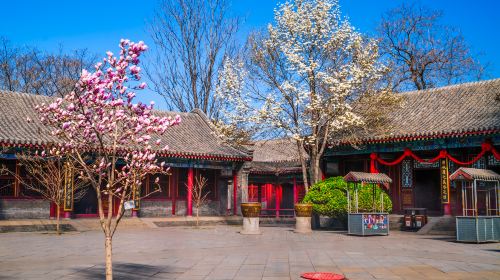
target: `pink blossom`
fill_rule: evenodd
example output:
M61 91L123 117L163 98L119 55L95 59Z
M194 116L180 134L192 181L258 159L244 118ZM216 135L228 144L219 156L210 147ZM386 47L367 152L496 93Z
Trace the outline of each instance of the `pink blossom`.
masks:
M155 144L160 146L161 142L160 136L171 126L176 124L181 120L177 115L176 119L155 116L152 111L154 102L144 104L140 102L134 103L135 93L131 89L144 89L147 84L141 83L137 86L136 80L140 79L141 68L137 66L140 57L147 48L143 41L136 43L124 39L119 42L120 49L118 58L111 52L106 53L107 57L95 65L94 72L83 70L73 92L48 104L39 105L36 109L39 114L41 122L53 128L50 133L59 139L61 144L50 150L50 155L63 155L71 152L106 151L98 156L102 158L96 162L89 163L86 161L79 163L85 167L86 176L98 176L109 177L114 159L118 158L125 163L116 174L115 182L109 181L105 191L101 185L93 186L99 190L114 193L126 191L116 182L132 182L132 178L136 179L136 175L144 176L149 173L164 172L165 163L157 164L157 155L149 143L150 139L156 139ZM46 152L42 150L41 155L45 156ZM169 149L167 144L162 150ZM128 150L134 148L138 150Z
M71 124L70 122L64 122L62 126L63 129L65 130L69 128Z

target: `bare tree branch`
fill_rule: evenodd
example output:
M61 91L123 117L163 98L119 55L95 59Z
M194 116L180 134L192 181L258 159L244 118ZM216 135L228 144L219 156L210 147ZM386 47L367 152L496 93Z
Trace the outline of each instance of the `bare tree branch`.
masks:
M393 87L396 91L417 90L481 79L485 77L485 65L481 65L473 55L460 32L451 27L440 24L443 12L432 10L414 3L410 4L405 3L400 6L388 12L383 16L378 28L380 40L380 50L382 57L387 60L392 69L388 76L392 83Z
M225 0L198 1L194 0L163 0L158 7L154 20L151 22L149 30L155 46L154 50L149 57L149 64L146 68L146 74L153 84L153 90L164 97L170 110L178 110L186 113L196 108L200 109L212 119L218 119L221 101L214 96L214 88L218 72L224 57L232 52L234 48L234 37L238 29L240 19L229 15L229 3Z

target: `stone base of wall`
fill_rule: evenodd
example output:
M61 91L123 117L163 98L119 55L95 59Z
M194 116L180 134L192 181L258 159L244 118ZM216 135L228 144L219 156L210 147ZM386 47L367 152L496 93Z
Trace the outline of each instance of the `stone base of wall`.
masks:
M172 201L156 200L142 200L141 203L139 213L139 217L160 217L171 216L172 214Z
M56 225L54 224L38 224L36 225L16 225L0 226L0 233L11 232L55 232L56 230ZM66 224L62 223L61 222L60 227L61 232L77 231L76 230L71 224Z
M50 215L50 202L46 200L38 199L0 199L0 219L48 219Z
M50 219L50 202L45 200L37 199L2 199L0 202L0 219ZM140 209L138 213L139 217L167 217L172 216L172 200L142 200ZM201 207L200 212L200 216L217 216L226 215L224 207L221 207L220 201L210 201ZM186 200L181 200L176 202L176 216L185 216L187 213ZM131 217L132 211L127 209L123 217ZM196 216L196 208L193 204L193 216ZM63 218L65 214L61 213L61 218Z
M139 212L139 217L165 217L172 216L172 200L142 200ZM203 205L200 209L200 216L216 216L223 215L226 213L220 209L220 201L210 201ZM187 213L186 200L181 200L176 202L175 216L185 216ZM197 215L196 214L196 208L193 203L193 216Z

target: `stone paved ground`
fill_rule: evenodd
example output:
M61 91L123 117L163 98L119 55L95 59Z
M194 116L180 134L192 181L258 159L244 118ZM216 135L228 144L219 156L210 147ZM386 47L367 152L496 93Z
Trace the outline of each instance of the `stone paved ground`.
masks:
M114 263L115 279L277 279L299 279L300 272L315 271L330 271L344 274L350 279L500 279L500 248L498 244L460 244L443 237L419 236L412 233L392 232L388 237L356 237L337 232L318 231L308 235L294 234L289 227L264 227L262 236L244 236L237 233L239 226L216 226L199 229L178 227L150 229L123 229L118 231L114 241ZM0 233L0 279L103 279L103 234L97 231L67 233L61 236L39 233Z

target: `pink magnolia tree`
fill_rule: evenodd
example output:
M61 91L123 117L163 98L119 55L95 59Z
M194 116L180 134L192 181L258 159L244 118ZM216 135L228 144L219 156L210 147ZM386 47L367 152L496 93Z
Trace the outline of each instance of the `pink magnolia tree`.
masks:
M165 133L170 126L180 123L180 117L158 117L153 112L153 102L148 105L140 102L134 103L136 92L146 87L146 83L140 83L139 57L148 47L141 41L137 43L121 39L119 57L108 51L102 62L96 64L94 72L83 71L74 91L50 104L41 104L37 109L43 123L52 128L52 132L60 141L56 148L56 153L65 154L73 158L81 170L80 176L89 182L96 192L100 223L105 236L106 266L106 279L112 279L112 239L120 221L125 212L124 202L134 199L146 175L168 172L168 168L157 160L157 153L169 148L162 143L159 136ZM157 181L154 189L158 190L159 186Z

